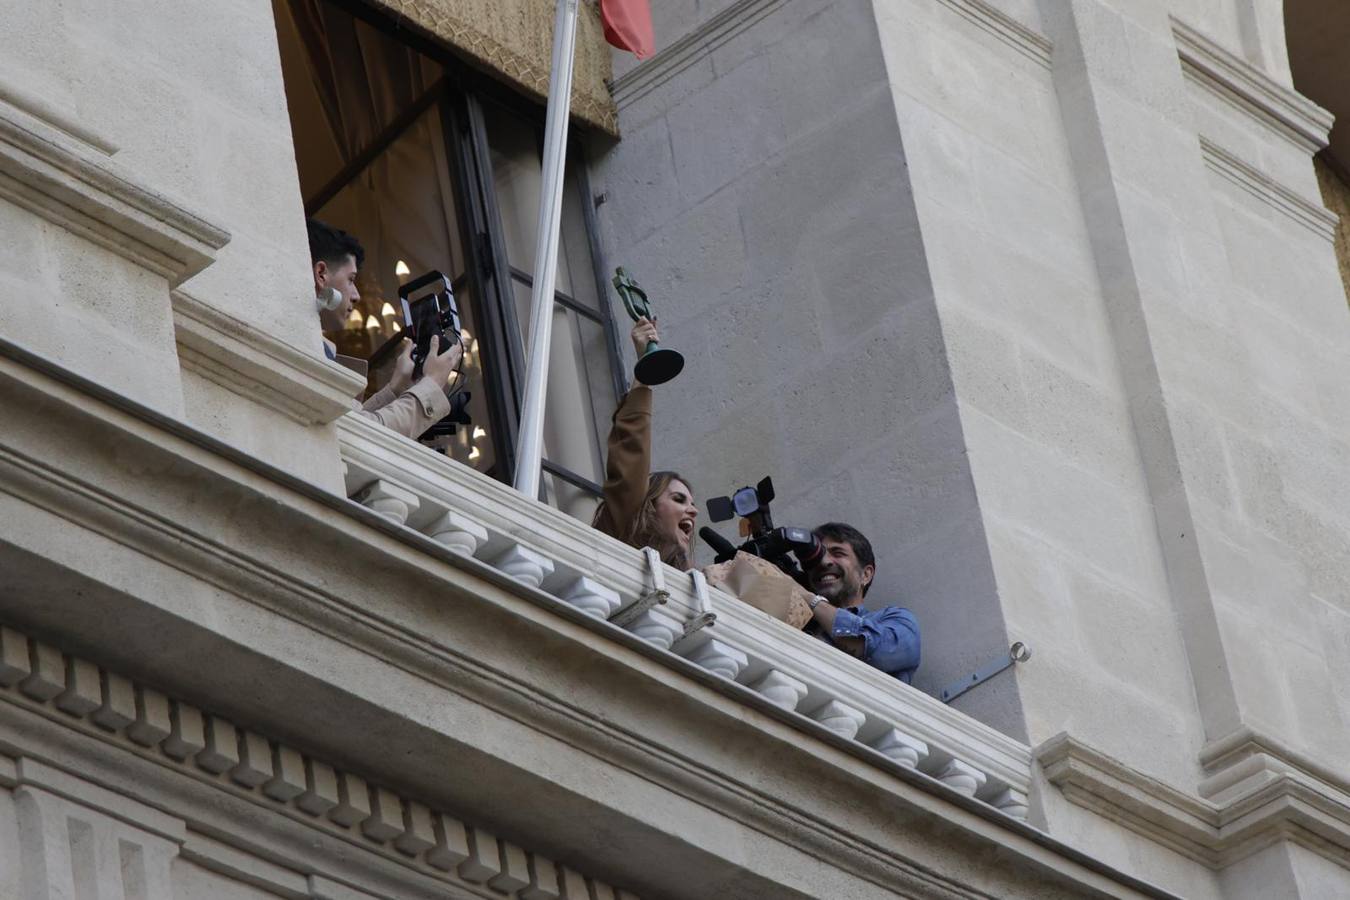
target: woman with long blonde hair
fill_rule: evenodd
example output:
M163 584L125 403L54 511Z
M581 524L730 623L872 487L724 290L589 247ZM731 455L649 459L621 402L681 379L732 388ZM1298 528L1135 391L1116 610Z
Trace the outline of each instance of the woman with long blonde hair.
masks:
M650 386L635 381L614 414L608 441L603 499L594 515L592 526L635 547L649 546L656 549L664 562L681 569L693 567L691 544L698 512L688 480L673 471L651 471L651 439L652 393ZM649 342L659 340L655 324L644 317L638 320L630 335L640 357Z

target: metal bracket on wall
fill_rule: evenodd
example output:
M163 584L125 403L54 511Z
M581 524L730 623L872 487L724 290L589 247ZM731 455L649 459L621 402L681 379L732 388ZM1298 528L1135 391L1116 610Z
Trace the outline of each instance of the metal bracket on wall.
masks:
M643 549L652 578L652 588L627 605L622 607L608 618L611 623L624 628L657 605L665 604L670 596L665 584L663 565L658 553L649 546Z
M1031 649L1024 643L1019 641L1012 644L1005 656L994 660L982 667L971 675L952 683L941 692L940 699L945 703L949 703L957 697L997 675L1015 664L1027 661L1031 656Z
M685 623L683 632L671 648L672 652L679 653L679 648L688 642L688 639L704 628L711 627L716 622L716 614L712 609L711 597L706 580L702 572L695 569L690 571L694 592L698 605L696 613Z

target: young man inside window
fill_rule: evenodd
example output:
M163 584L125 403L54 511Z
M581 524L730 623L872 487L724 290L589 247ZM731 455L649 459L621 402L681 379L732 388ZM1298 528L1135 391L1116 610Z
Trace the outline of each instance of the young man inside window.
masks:
M439 339L433 336L421 378L413 381L413 343L405 338L390 381L364 401L360 407L361 413L410 438L417 439L433 424L448 415L451 408L445 390L461 359L462 347L457 344L440 353ZM344 231L310 218L307 223L316 301L321 329L326 332L341 331L360 296L357 287L357 276L364 259L364 250L356 238ZM364 376L368 373L365 360L338 354L335 345L325 337L324 345L327 357Z

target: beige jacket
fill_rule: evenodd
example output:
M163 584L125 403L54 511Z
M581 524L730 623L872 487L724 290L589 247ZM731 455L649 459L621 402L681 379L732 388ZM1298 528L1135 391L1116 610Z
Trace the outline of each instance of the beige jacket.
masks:
M425 378L421 378L397 396L387 386L375 392L357 407L361 414L404 436L416 439L432 425L450 413L450 403L443 390ZM337 354L334 345L325 339L331 357L338 363L362 376L367 376L366 360Z

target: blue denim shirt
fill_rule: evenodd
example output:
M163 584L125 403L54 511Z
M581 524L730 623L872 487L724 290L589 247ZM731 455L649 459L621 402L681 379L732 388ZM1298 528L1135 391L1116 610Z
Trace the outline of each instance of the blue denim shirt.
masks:
M909 610L898 607L885 607L873 612L861 606L836 611L832 634L827 636L822 632L816 632L816 636L832 644L832 638L859 637L864 639L863 661L909 684L920 661L920 634L917 620Z

